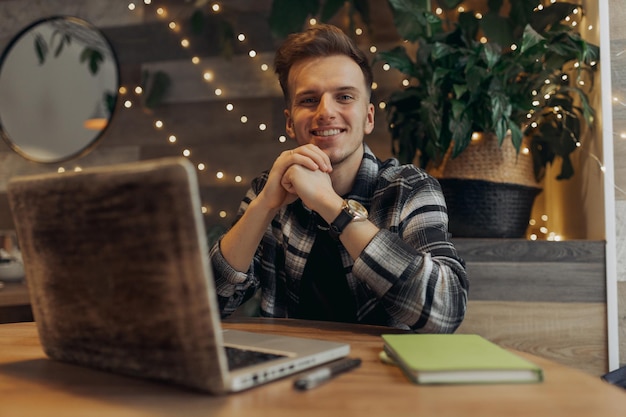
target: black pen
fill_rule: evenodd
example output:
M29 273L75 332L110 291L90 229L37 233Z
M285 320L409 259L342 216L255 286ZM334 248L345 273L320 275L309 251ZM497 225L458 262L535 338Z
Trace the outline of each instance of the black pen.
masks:
M315 370L306 374L294 382L294 388L301 390L306 390L314 388L342 373L358 367L361 363L361 358L345 358Z

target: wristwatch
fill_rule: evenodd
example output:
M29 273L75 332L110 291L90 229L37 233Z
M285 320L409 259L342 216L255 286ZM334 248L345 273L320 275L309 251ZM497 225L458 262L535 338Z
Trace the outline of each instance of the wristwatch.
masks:
M333 238L337 239L349 223L353 221L364 221L368 219L368 211L364 206L355 200L345 199L343 202L342 209L340 213L334 221L330 224L329 233Z

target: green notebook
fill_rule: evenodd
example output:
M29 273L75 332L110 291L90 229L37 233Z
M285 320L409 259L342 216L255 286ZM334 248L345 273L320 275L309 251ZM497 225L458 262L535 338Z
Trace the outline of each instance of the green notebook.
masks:
M414 382L420 384L456 384L489 383L540 382L543 378L542 369L536 365L478 335L468 334L383 334L384 351L405 373Z

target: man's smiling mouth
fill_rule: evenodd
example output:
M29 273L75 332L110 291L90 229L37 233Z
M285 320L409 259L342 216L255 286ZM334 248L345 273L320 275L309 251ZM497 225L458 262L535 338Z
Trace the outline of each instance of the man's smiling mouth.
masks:
M312 130L311 133L315 136L320 136L324 137L336 135L342 132L344 130L340 129L328 129L324 130Z

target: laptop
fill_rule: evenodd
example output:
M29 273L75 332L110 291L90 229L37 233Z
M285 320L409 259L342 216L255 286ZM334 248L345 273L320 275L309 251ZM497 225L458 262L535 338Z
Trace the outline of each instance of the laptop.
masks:
M215 394L240 391L349 355L350 345L344 343L222 329L201 209L195 167L186 158L164 158L154 160L86 169L81 172L54 173L15 178L9 182L8 194L25 268L34 317L43 349L49 358L122 374L163 381ZM262 363L229 366L228 354L242 350L249 356L262 356Z

